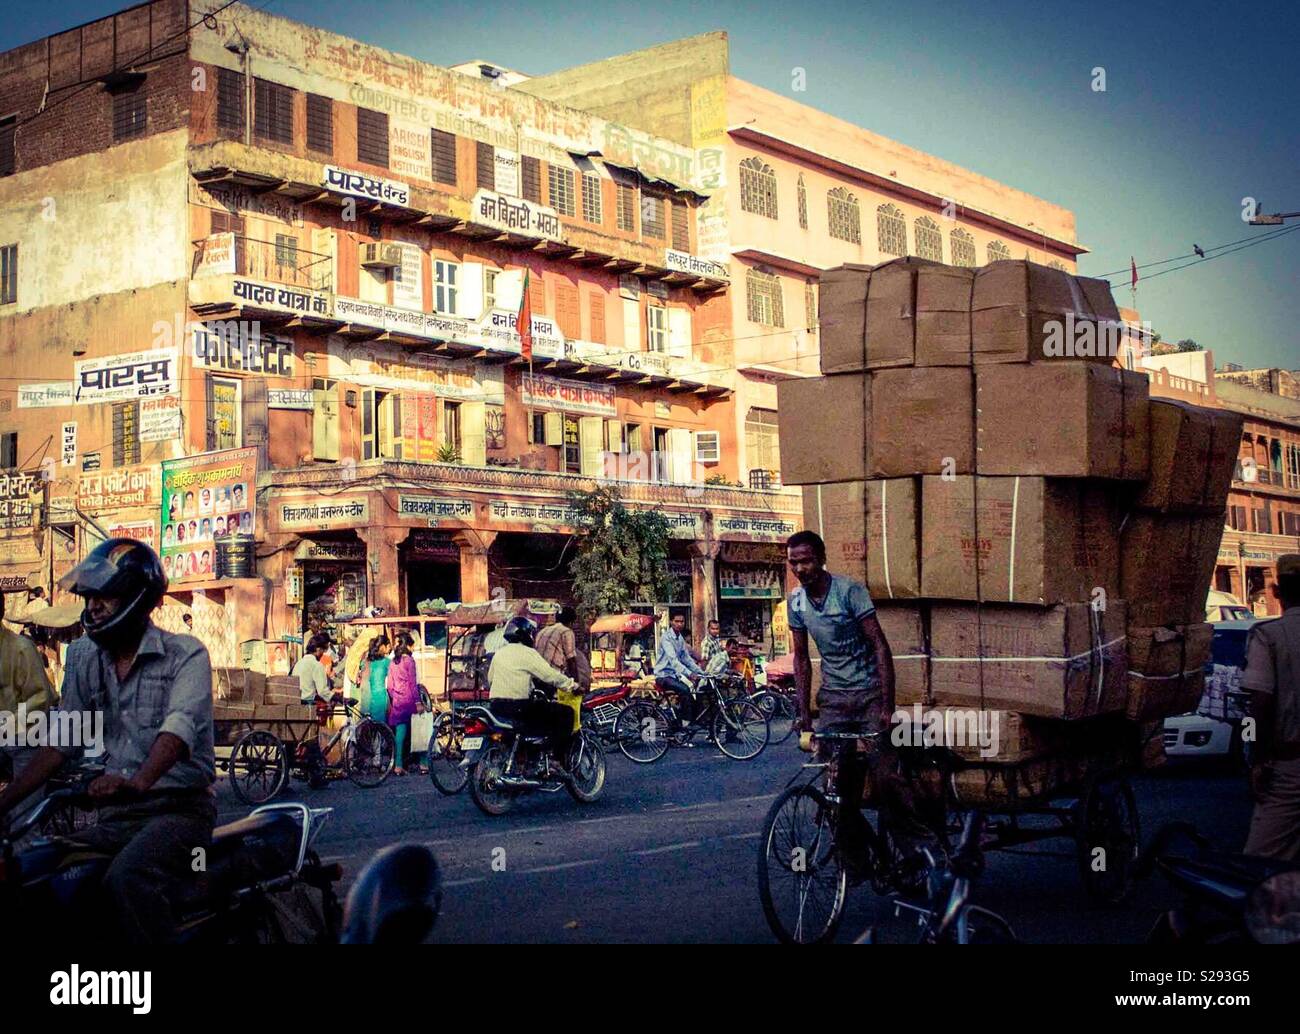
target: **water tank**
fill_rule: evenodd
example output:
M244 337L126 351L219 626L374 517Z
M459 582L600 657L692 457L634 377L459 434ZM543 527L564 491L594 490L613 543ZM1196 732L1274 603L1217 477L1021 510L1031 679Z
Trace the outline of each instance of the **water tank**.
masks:
M252 536L237 535L216 539L216 578L250 578L256 576L256 542Z

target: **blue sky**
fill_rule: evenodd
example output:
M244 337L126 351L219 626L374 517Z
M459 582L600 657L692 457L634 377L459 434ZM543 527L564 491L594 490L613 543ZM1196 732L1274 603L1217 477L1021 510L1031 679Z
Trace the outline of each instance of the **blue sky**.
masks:
M1267 1L1242 7L1204 2L993 0L987 3L890 2L712 3L665 2L418 4L405 0L255 0L254 5L442 65L482 57L535 75L713 29L730 33L732 73L777 92L790 93L794 67L806 68L807 88L796 99L1074 210L1080 242L1091 249L1079 268L1090 276L1112 273L1121 305L1129 302L1127 267L1132 254L1140 265L1264 234L1241 220L1242 198L1257 197L1268 212L1300 209L1300 4ZM1162 276L1151 277L1168 265L1142 271L1137 305L1168 341L1190 336L1216 352L1216 360L1300 369L1300 231ZM59 4L15 6L0 24L0 51L103 15L127 4L80 0ZM1093 68L1106 69L1106 92L1091 89Z

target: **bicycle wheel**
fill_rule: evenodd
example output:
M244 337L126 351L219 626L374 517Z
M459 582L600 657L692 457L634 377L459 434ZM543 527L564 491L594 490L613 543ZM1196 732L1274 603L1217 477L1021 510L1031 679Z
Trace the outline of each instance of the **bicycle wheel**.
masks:
M445 795L455 795L464 789L469 779L469 770L461 764L464 758L462 745L463 735L463 725L449 712L444 712L435 719L428 757L430 777L437 790Z
M357 725L345 749L343 761L346 774L355 785L364 788L374 788L383 783L393 769L396 752L395 735L388 726L367 718Z
M794 728L795 709L792 701L783 694L768 690L756 693L750 699L768 717L770 733L769 744L779 744L784 742L792 735Z
M639 700L631 703L622 711L615 722L614 737L621 752L632 761L641 764L649 764L661 758L668 750L669 718L654 702Z
M828 802L820 788L807 784L787 788L775 801L766 816L758 859L758 879L761 904L770 929L781 943L804 944L823 943L833 939L842 918L847 894L847 875L835 840L836 807Z
M235 796L245 805L260 805L272 799L282 790L288 779L288 755L282 740L264 728L247 731L232 748L228 764L229 781Z
M1080 823L1076 831L1076 848L1079 868L1086 892L1095 903L1110 905L1120 904L1132 892L1136 878L1135 872L1140 846L1140 822L1135 798L1129 781L1121 774L1095 776L1089 780L1080 808Z
M750 760L759 755L769 742L770 732L767 718L759 707L748 699L722 701L714 715L711 730L713 740L725 756L737 760Z

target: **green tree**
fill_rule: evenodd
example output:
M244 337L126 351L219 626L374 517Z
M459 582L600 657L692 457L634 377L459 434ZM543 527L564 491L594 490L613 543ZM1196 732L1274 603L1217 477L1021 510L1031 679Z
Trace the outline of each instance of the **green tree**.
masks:
M674 579L668 572L669 523L662 512L625 507L617 490L610 488L598 488L588 492L569 492L568 501L575 514L573 521L576 543L576 553L571 565L575 605L580 613L622 613L635 601L655 601L668 599L674 588Z
M1199 345L1194 339L1186 338L1188 339L1182 339L1177 342L1177 348L1179 352L1187 352L1203 350L1203 346Z

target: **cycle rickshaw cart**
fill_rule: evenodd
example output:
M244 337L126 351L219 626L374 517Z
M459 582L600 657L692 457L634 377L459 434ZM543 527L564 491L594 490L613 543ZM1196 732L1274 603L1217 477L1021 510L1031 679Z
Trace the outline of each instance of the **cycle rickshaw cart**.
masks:
M1120 714L1092 718L1087 735L1048 754L991 762L980 759L977 750L928 744L916 727L897 749L905 787L934 838L929 850L944 864L958 839L976 853L981 869L983 852L1013 849L1051 840L1068 839L1088 898L1101 905L1121 903L1134 885L1140 840L1140 821L1129 775L1141 766L1140 728ZM922 855L901 849L875 796L863 806L878 811L875 826L863 816L866 841L852 863L847 863L839 841L840 812L834 771L866 736L859 725L851 724L822 733L823 753L814 755L772 804L764 823L757 860L760 900L770 929L784 943L820 943L834 939L844 912L849 886L861 883L894 900L896 911L927 912L915 897L926 888L928 871L918 870ZM973 844L967 844L971 828L978 831Z

